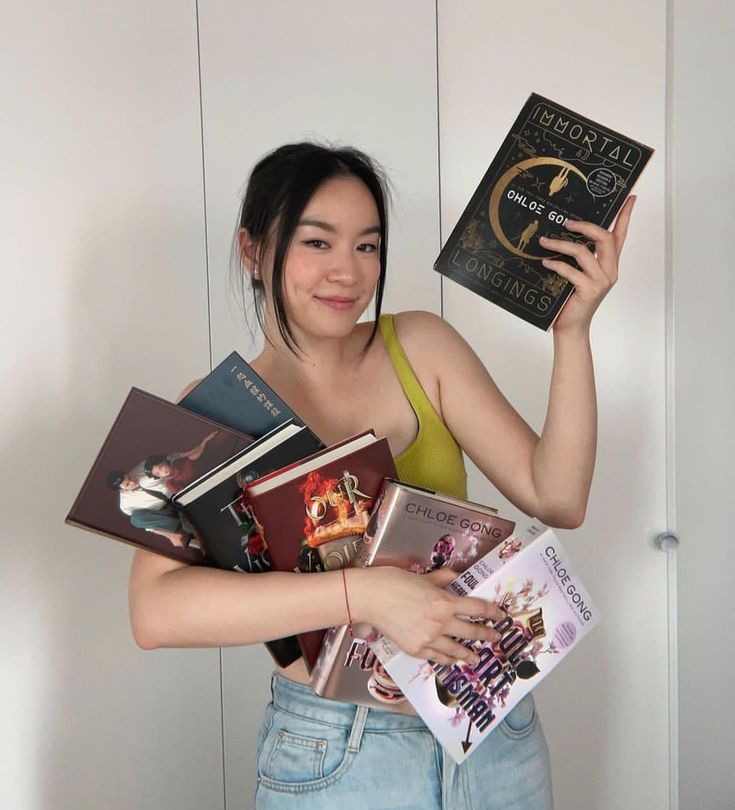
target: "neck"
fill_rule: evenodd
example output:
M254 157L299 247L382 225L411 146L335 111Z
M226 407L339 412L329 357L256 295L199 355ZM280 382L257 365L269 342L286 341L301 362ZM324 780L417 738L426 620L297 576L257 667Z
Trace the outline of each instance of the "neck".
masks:
M286 344L276 324L268 319L266 323L266 334L271 339L266 341L262 352L252 363L253 367L266 378L286 376L303 386L318 385L322 387L332 381L343 381L360 368L366 356L365 350L372 328L371 323L358 323L349 334L343 337L325 338L306 335L294 329L294 334L298 347L294 352Z

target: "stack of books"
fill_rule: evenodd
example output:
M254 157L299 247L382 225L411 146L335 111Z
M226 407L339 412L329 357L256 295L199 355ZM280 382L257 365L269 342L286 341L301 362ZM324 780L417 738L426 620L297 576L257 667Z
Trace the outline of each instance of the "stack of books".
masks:
M128 394L66 518L68 523L192 565L206 565L249 573L265 572L273 568L268 547L243 496L243 486L287 465L291 465L323 449L323 443L295 413L235 351L176 405L134 387ZM286 667L302 656L296 637L271 641L266 646L278 665Z
M446 567L460 573L508 538L514 529L515 523L497 516L496 510L387 478L384 483L366 529L360 552L356 560L357 566L392 565L420 574ZM404 694L389 683L385 673L376 668L376 657L369 645L375 631L368 625L356 623L350 636L347 626L329 629L312 675L312 686L317 694L333 699L391 711L414 713Z
M474 666L462 660L446 665L409 656L383 635L372 640L371 649L377 659L376 669L398 689L422 718L449 755L458 763L466 759L516 705L550 673L599 621L599 612L571 564L560 542L551 529L533 523L516 532L501 545L490 551L454 580L447 589L461 596L472 595L496 603L505 614L499 621L489 622L501 635L495 642L460 641L479 658Z
M371 627L357 623L350 634L345 626L309 632L265 644L276 663L284 668L302 656L310 672L312 689L323 697L389 711L420 714L450 755L462 762L503 718L595 625L599 614L552 531L534 522L522 527L498 514L496 509L398 481L387 441L368 430L328 448L237 354L232 354L177 405L135 388L128 395L66 519L69 523L189 564L213 566L253 574L272 570L317 573L352 566L391 565L422 575L446 567L459 575L448 588L460 595L476 594L500 605L506 617L494 626L503 636L494 644L464 643L478 654L480 663L472 667L460 661L450 667L412 658Z

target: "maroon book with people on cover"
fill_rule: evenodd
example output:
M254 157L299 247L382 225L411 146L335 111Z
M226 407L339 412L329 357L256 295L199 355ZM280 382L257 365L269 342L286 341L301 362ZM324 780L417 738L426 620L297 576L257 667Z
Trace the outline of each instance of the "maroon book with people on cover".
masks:
M66 519L68 523L189 564L209 562L195 529L172 500L176 493L200 476L251 444L253 437L230 429L139 389L132 388L102 446Z

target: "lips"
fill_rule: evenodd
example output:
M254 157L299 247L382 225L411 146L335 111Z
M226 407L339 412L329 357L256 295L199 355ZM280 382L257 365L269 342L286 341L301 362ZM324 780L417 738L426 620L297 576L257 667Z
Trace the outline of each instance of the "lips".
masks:
M357 299L341 297L321 297L317 296L316 300L328 307L339 310L345 310L351 308Z

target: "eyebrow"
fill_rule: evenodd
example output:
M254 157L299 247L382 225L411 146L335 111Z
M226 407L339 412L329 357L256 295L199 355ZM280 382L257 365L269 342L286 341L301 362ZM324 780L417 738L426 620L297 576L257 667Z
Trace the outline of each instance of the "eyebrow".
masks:
M314 219L301 219L299 222L297 227L304 226L310 226L317 227L332 233L336 233L336 228L328 222ZM375 225L365 229L358 234L358 236L364 236L370 234L380 234L380 225Z

